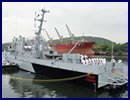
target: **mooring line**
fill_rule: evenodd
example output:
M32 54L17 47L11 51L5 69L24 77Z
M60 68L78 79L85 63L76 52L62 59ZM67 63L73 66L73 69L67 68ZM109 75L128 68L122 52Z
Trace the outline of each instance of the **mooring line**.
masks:
M87 76L88 74L85 74L77 76L67 78L57 79L49 79L45 80L39 79L31 79L25 78L17 77L6 75L2 75L2 77L13 79L20 80L25 80L39 82L52 82L65 81L77 79ZM89 74L90 74L94 73L92 72L90 73Z
M72 80L81 78L86 76L86 74L82 75L73 77L58 79L49 79L45 80L39 79L30 79L17 77L6 75L2 75L2 77L13 79L20 80L25 80L39 82L51 82L64 81Z
M128 76L125 75L119 72L115 71L115 73L127 79L128 79Z

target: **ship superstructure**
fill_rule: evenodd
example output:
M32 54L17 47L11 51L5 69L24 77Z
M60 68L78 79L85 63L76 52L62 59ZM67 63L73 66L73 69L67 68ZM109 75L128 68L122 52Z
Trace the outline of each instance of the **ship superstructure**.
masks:
M120 72L122 71L122 63L108 62L107 63L105 58L91 58L86 55L81 55L80 53L72 54L73 51L77 48L80 43L78 40L75 44L73 44L69 51L66 52L68 53L62 54L58 54L56 50L52 47L48 46L46 41L42 38L41 33L41 32L43 28L44 16L47 12L49 12L42 8L41 13L41 19L37 19L40 23L39 30L34 34L36 35L34 40L27 40L23 37L21 36L18 38L14 38L11 45L10 45L8 49L8 53L6 53L5 57L8 62L17 64L19 68L24 70L49 76L50 77L55 79L53 80L66 81L83 86L91 88L96 90L97 89L107 85L123 85L127 83L128 83L128 79L126 77L119 75L116 74L115 71Z

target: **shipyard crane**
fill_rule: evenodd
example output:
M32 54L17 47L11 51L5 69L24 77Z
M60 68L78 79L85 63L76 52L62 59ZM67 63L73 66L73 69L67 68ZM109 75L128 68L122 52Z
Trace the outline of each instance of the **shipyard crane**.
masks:
M61 36L56 28L55 29L55 30L58 36L61 41L63 40L63 36Z
M67 24L66 23L66 27L72 41L73 39L74 41L74 35L70 30Z
M45 32L48 37L50 44L52 42L53 38L51 37L50 36L46 30L45 31Z

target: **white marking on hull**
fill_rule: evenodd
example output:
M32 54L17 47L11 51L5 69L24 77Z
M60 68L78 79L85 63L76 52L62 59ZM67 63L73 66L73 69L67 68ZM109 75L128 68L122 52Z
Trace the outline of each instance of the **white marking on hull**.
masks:
M24 70L29 71L35 73L35 72L31 63L26 62L22 62L22 64L18 64L19 68L24 69Z

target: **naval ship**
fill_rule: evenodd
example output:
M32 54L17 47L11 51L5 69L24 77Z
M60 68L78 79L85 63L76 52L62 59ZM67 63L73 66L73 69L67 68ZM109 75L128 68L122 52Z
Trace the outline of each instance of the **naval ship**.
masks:
M106 62L106 58L90 58L89 59L87 55L82 55L77 53L73 54L72 53L79 44L78 40L75 44L67 53L63 54L58 54L54 47L50 47L47 42L43 39L41 35L41 30L42 32L44 25L43 27L44 18L45 14L49 12L48 11L44 9L40 9L40 16L35 19L40 22L40 24L37 31L35 31L35 39L33 40L28 40L24 38L26 37L19 36L18 38L14 37L12 41L12 43L8 48L8 50L5 56L6 60L10 63L14 63L17 64L20 69L34 73L37 73L42 75L46 75L52 79L52 81L64 81L72 83L89 88L96 90L100 88L108 85L115 86L120 86L124 85L128 83L128 77L122 74L121 74L123 70L123 63L119 62L110 62L112 61Z

